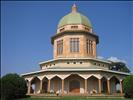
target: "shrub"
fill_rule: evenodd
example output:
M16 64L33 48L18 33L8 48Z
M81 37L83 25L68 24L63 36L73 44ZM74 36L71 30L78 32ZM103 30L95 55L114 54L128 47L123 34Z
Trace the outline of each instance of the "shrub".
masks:
M123 88L125 93L125 97L129 98L133 98L133 75L129 75L131 76L127 76L124 80L123 84Z
M16 74L8 74L4 76L3 76L1 80L2 84L2 85L1 89L2 88L1 92L2 98L4 100L12 100L16 98L20 98L25 97L26 91L27 93L27 88L26 81L24 80L25 79Z

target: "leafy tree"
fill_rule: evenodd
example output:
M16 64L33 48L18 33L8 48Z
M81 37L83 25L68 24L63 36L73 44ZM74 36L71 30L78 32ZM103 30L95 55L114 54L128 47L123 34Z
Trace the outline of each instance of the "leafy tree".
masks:
M125 97L129 98L133 98L133 75L129 75L131 76L128 76L124 79L123 84L123 88L125 93Z
M126 65L125 63L121 62L112 62L112 65L110 69L113 70L117 71L128 72L129 74L130 71Z
M13 73L9 74L8 74L2 77L1 81L2 83L2 87L0 88L2 88L1 92L2 98L4 100L12 100L16 98L20 98L25 97L26 91L27 93L27 88L26 81L24 80L25 79L16 74L11 74Z

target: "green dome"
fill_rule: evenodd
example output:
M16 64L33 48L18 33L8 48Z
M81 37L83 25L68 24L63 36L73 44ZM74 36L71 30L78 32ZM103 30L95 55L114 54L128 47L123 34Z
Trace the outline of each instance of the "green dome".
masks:
M65 16L59 21L58 28L65 25L70 24L82 24L87 26L92 27L91 23L86 16L83 15L77 12L72 12L70 13Z

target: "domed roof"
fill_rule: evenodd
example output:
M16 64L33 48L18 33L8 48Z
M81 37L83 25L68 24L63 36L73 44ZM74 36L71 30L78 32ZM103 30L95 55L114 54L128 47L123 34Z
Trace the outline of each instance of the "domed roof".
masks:
M92 27L91 23L87 17L77 12L77 8L76 5L73 5L72 10L72 12L63 17L59 22L58 27L58 28L65 25L70 24L81 24L85 25L89 27Z

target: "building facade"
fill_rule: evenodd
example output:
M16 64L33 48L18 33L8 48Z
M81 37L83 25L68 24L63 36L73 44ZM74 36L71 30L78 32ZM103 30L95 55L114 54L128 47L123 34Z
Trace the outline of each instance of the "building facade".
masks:
M93 31L91 23L87 17L81 14L77 11L77 9L76 5L72 5L72 11L61 19L58 25L57 31L55 35L51 38L51 42L54 48L53 51L53 58L54 59L38 63L40 66L40 70L38 71L22 74L22 75L25 79L27 82L28 89L27 94L38 94L53 93L57 93L63 95L72 95L76 94L91 95L97 94L99 95L106 94L113 95L118 94L118 93L122 95L123 93L123 87L122 89L123 80L125 76L130 75L129 73L111 70L110 67L112 66L112 62L107 60L98 59L97 56L96 52L96 47L99 42L99 37Z

